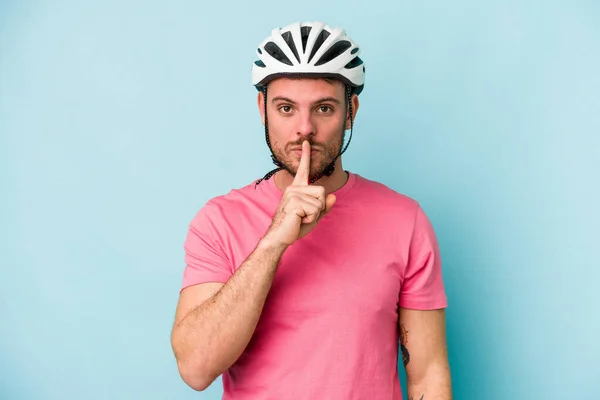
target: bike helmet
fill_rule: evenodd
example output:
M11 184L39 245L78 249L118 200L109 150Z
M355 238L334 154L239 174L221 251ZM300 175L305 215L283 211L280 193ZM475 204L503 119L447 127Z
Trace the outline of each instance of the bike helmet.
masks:
M258 58L252 65L252 84L264 94L265 134L273 162L278 167L257 181L257 185L285 167L275 156L271 147L268 132L268 124L266 104L267 94L267 86L270 81L282 77L308 77L337 79L346 85L346 93L347 111L350 115L351 127L350 139L344 148L328 167L323 175L329 176L333 173L335 161L344 153L348 146L352 137L353 117L351 98L353 94L360 94L364 88L365 76L365 67L363 61L359 58L360 48L348 37L343 29L339 28L334 29L321 22L304 23L296 22L285 27L273 29L270 36L265 39L256 50ZM321 177L312 177L313 182Z

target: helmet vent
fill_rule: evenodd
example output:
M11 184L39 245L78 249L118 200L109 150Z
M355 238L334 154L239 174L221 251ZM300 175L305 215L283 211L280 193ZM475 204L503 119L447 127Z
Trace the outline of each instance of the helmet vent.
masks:
M316 66L322 65L332 60L340 55L345 51L352 46L350 42L345 40L343 40L336 43L323 54L323 55L315 65Z
M281 62L290 66L294 65L293 64L289 59L283 52L274 42L269 42L264 45L264 47L265 51L274 58Z
M308 60L309 64L315 54L319 49L330 34L327 30L322 30L318 36L315 42Z
M304 54L306 51L306 47L308 38L312 27L308 26L305 26L301 28L302 48Z
M345 66L346 69L351 69L363 64L363 61L358 57L356 57L353 59L347 64Z
M298 53L292 36L291 32L287 31L287 32L282 33L282 37L292 51L297 61L300 62L299 54Z

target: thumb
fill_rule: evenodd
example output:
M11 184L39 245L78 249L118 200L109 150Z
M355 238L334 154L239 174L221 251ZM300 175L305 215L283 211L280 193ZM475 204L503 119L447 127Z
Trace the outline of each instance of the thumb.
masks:
M328 214L332 208L336 201L336 196L333 194L329 194L326 198L326 202L324 214Z

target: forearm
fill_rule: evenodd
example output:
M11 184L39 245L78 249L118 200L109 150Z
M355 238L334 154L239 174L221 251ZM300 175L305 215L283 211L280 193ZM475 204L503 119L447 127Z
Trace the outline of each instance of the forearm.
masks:
M451 378L448 363L440 361L439 363L432 364L428 367L426 372L420 376L416 377L411 377L407 372L407 384L408 400L452 400Z
M187 314L176 326L173 332L174 349L181 371L195 375L187 380L203 383L194 386L206 386L233 364L240 356L252 337L264 306L265 301L272 284L279 261L285 250L284 246L274 245L262 239L253 252L218 292L208 300Z

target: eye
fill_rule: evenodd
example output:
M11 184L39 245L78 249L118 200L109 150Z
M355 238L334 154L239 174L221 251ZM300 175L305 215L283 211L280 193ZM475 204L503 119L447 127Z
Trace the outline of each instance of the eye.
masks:
M283 105L279 107L279 109L282 113L287 114L291 113L292 109L293 108L289 105Z
M333 111L332 107L325 105L323 105L318 107L318 112L320 113L327 114L332 112Z

